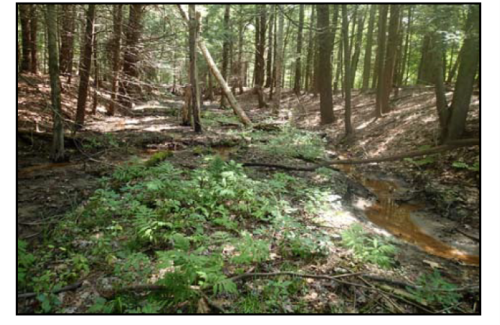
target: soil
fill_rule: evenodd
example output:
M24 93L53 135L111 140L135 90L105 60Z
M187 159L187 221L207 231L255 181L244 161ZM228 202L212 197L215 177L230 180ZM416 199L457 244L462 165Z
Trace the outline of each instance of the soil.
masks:
M135 155L144 160L161 149L176 152L171 162L192 169L198 162L197 151L210 147L225 160L272 162L277 157L267 157L248 149L240 149L236 144L247 139L233 138L228 132L241 127L236 123L225 122L233 112L219 109L217 103L204 102L203 110L221 118L220 123L206 126L203 134L197 135L188 127L180 126L178 114L183 104L182 98L164 96L134 108L133 115L105 116L105 102L100 103L96 116L88 115L85 128L76 134L66 134L74 139L75 145L69 148L70 162L53 165L49 159L50 141L37 135L51 133L51 118L47 100L50 92L47 78L25 75L18 84L18 114L17 207L18 237L34 241L44 235L42 229L56 223L59 216L73 209L86 200L99 185L99 179ZM452 168L453 162L460 161L472 166L479 155L479 147L471 147L448 152L432 158L431 163L421 166L405 161L342 167L338 179L348 185L344 204L352 214L336 220L334 224L324 221L318 229L326 230L334 237L355 222L361 222L367 230L377 233L395 236L400 249L397 258L402 270L399 276L414 281L422 268L437 268L449 278L463 284L478 284L480 241L473 239L480 234L479 193L479 176L471 170ZM349 159L388 155L417 149L423 145L437 145L438 124L432 88L410 88L400 91L399 98L392 101L393 111L380 119L373 119L374 95L355 93L353 99L353 117L354 137L346 139L343 134L343 102L340 95L335 96L335 112L337 120L333 125L319 126L319 99L309 95L295 96L291 90L284 93L282 109L279 116L274 116L266 109L257 109L257 98L248 91L237 98L255 124L272 118L275 126L289 122L300 128L321 132L328 142L328 149L332 158ZM479 100L474 98L467 124L467 137L479 137ZM68 127L76 105L71 86L66 85L66 99L63 103L64 115L68 117ZM295 161L290 164L306 166L304 162ZM31 133L32 137L20 136L19 132L26 134Z

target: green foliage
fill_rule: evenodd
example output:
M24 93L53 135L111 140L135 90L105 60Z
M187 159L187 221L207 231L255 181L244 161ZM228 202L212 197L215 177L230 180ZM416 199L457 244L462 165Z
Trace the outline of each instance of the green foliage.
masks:
M425 158L419 159L405 158L404 160L414 165L419 167L435 163L436 159L432 156L426 156Z
M146 166L148 167L152 167L156 166L160 163L173 156L173 152L171 151L161 151L152 155L145 163Z
M27 248L27 242L23 240L18 239L17 244L17 279L18 285L22 287L26 285L28 271L31 267L35 261L34 254L28 253Z
M454 163L453 161L452 167L456 168L457 169L464 169L475 172L479 172L480 170L480 166L479 161L477 161L471 166L468 164L462 161L455 161Z
M358 223L348 229L342 232L342 244L346 247L352 249L355 257L367 262L376 264L383 268L388 268L392 267L393 260L392 259L396 252L396 247L389 243L383 238L379 236L369 236Z
M259 145L262 149L272 155L281 157L302 158L312 160L325 157L325 143L327 142L315 133L304 131L288 126L281 130L278 134L270 139L268 143Z
M409 292L415 295L420 300L432 304L438 305L447 308L451 308L457 305L461 297L460 293L454 290L458 288L453 284L446 281L436 269L432 274L422 275L416 280L417 289L411 288L407 288Z
M264 240L255 240L250 234L245 232L242 239L238 240L236 247L239 254L231 259L233 263L240 264L248 264L261 262L267 260L269 257L269 242Z

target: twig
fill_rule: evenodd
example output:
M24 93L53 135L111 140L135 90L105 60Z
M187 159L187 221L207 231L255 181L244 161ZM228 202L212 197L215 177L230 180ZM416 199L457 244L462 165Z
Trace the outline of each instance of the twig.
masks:
M246 273L239 275L231 277L230 280L235 281L250 277L262 277L285 276L300 277L305 278L322 279L334 281L338 281L339 278L358 275L361 273L342 274L333 276L322 275L308 274L289 272L272 272L270 273Z

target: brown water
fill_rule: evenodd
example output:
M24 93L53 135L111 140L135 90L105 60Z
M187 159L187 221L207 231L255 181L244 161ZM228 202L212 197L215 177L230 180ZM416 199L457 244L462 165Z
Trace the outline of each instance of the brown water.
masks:
M411 214L416 211L421 210L424 206L409 204L395 204L392 193L399 187L394 182L386 181L365 179L361 181L363 185L372 191L378 197L379 202L373 205L366 210L367 217L374 223L387 230L394 235L406 241L414 244L430 254L449 259L457 260L469 265L479 265L479 256L468 254L453 247L426 233L412 221Z

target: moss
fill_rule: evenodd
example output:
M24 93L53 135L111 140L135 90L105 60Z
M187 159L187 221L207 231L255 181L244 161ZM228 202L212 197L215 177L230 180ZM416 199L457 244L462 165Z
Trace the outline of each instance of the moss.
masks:
M161 151L156 153L151 156L151 158L146 161L145 164L148 167L153 167L157 165L162 162L168 158L173 156L173 152L169 150L165 151Z

